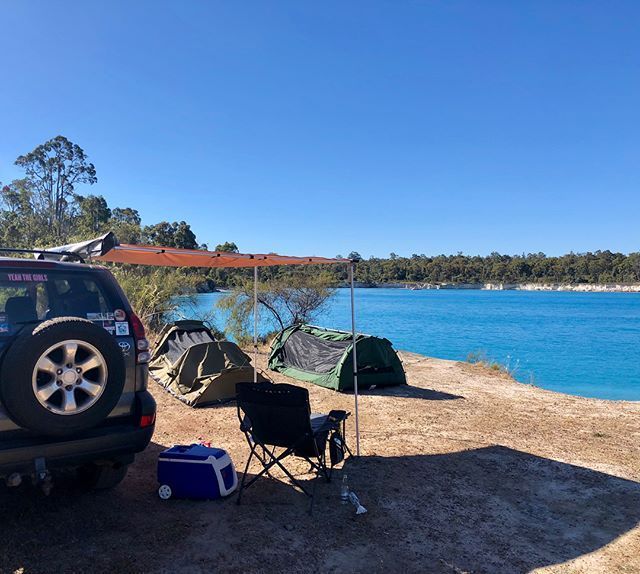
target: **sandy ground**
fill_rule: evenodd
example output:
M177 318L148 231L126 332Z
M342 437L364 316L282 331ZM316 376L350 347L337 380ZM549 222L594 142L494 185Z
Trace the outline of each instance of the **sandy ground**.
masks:
M241 471L249 451L239 430L234 405L192 411L151 384L160 409L154 443L136 460L123 484L110 492L79 494L72 479L61 480L47 499L28 485L15 490L0 489L0 572L51 572L355 572L522 573L527 572L586 573L640 573L640 403L610 402L565 396L516 383L508 377L479 367L402 353L411 385L361 395L361 458L344 463L350 484L370 512L361 516L339 502L340 470L330 484L319 484L314 516L307 515L307 500L288 484L265 478L247 491L241 507L232 499L209 502L172 500L163 503L156 495L155 465L159 450L203 437L228 450ZM309 385L313 411L326 412L333 408L352 409L353 397ZM294 463L295 472L304 474L307 465ZM347 430L354 447L352 419Z

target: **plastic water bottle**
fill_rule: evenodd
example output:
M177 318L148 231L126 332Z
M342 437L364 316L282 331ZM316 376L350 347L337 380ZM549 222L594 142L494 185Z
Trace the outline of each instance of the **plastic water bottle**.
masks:
M342 504L347 504L349 501L349 493L348 478L347 474L344 474L342 480L341 487L341 491L340 495Z
M351 491L348 496L349 501L356 507L356 514L359 515L363 514L367 512L366 508L362 506L355 492Z

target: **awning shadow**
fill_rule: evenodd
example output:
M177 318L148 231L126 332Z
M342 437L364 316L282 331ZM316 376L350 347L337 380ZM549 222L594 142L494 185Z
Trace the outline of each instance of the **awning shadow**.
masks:
M463 396L452 394L445 392L408 385L399 385L401 386L385 387L360 390L358 394L372 396L381 396L438 401L439 400L453 400L464 399Z
M364 457L347 461L345 468L352 486L372 514L383 514L377 519L394 526L398 548L408 550L406 554L424 558L433 568L425 567L425 571L480 572L523 574L536 568L561 563L598 550L637 526L640 520L640 484L603 473L498 446L438 455L383 457ZM378 558L373 545L372 565ZM398 565L403 565L400 553Z
M53 571L245 571L406 572L525 574L536 568L561 563L597 550L636 527L640 519L640 483L499 446L443 454L387 457L375 456L349 460L344 464L350 486L359 496L369 513L356 517L352 506L339 504L341 473L337 471L331 484L319 483L313 517L308 515L308 499L285 482L264 478L247 490L239 507L234 496L213 502L181 500L159 501L155 471L158 453L168 446L153 442L137 459L124 483L111 492L79 494L71 481L59 481L50 497L44 497L28 484L14 491L0 486L0 506L6 518L0 543L0 570ZM236 462L240 475L245 461L239 456ZM294 469L296 476L307 468L300 463ZM260 470L257 464L249 470L249 478ZM306 486L312 476L299 476ZM270 543L247 544L248 539Z

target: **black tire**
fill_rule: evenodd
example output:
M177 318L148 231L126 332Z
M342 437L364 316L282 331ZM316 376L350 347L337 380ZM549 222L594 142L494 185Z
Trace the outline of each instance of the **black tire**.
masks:
M116 406L121 396L125 381L126 371L123 354L112 336L104 329L84 319L73 317L64 317L46 321L33 329L27 328L13 343L6 352L0 371L0 397L9 415L19 426L45 435L60 436L75 433L95 426L104 420ZM94 404L82 412L75 414L57 414L46 408L39 402L33 389L32 378L36 364L45 351L58 343L72 340L86 342L99 351L107 365L107 377L102 393Z
M105 490L113 488L122 482L126 476L128 469L128 465L119 463L107 464L105 465L92 463L79 468L77 473L82 487L88 490Z

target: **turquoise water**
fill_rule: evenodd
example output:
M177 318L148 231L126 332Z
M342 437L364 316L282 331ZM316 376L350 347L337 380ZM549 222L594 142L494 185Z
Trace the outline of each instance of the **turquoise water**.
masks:
M469 353L481 351L489 358L509 366L518 380L552 390L583 396L611 399L640 400L640 294L456 290L416 290L380 289L356 289L357 330L391 339L396 348L446 359L465 360ZM314 323L319 325L346 330L350 330L349 290L340 289L328 308ZM195 316L213 307L220 293L198 295L197 309L184 307L184 315ZM217 325L224 326L224 319L218 310Z

